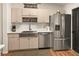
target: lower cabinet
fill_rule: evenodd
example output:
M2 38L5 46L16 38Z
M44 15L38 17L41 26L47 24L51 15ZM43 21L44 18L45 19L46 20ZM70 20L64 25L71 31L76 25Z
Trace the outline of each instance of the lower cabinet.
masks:
M11 37L13 38L10 37L8 41L8 49L11 50L18 50L19 48L19 38L15 38Z
M31 49L38 48L38 38L36 37L21 37L20 40L20 49Z
M20 49L29 49L29 41L28 37L21 37L20 40Z
M38 48L38 37L31 37L33 38L29 37L30 41L30 45L29 43L30 47L30 49Z
M9 33L8 42L8 46L9 52L11 50L15 50L28 49L33 49L38 48L38 37L20 37L20 39L18 35L20 34L14 35L16 34L12 34L10 35Z

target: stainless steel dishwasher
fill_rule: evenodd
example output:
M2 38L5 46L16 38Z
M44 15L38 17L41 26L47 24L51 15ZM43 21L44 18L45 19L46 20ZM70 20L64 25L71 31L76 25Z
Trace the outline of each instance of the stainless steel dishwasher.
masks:
M39 48L50 48L50 33L46 32L41 32L37 34L39 34L38 36L39 38L38 37L39 41L38 44Z

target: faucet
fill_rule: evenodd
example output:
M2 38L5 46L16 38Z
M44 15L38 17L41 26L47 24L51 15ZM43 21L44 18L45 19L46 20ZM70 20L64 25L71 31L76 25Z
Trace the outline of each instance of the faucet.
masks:
M29 31L33 30L31 28L31 24L29 24Z

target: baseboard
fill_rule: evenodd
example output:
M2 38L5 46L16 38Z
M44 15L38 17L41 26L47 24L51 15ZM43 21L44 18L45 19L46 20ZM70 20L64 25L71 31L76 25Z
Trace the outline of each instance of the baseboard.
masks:
M35 50L39 50L36 48L34 49L24 49L14 50L10 50L7 52L13 52L22 51L26 51Z
M4 51L2 52L0 53L2 54L8 54L8 51Z
M50 49L50 47L46 47L44 48L38 48L41 49Z

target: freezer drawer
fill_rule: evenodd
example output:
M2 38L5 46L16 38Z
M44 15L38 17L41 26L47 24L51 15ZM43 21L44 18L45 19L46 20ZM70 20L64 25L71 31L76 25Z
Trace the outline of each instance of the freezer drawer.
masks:
M54 42L54 46L53 50L63 50L70 49L70 44L68 39L62 38L55 38Z

